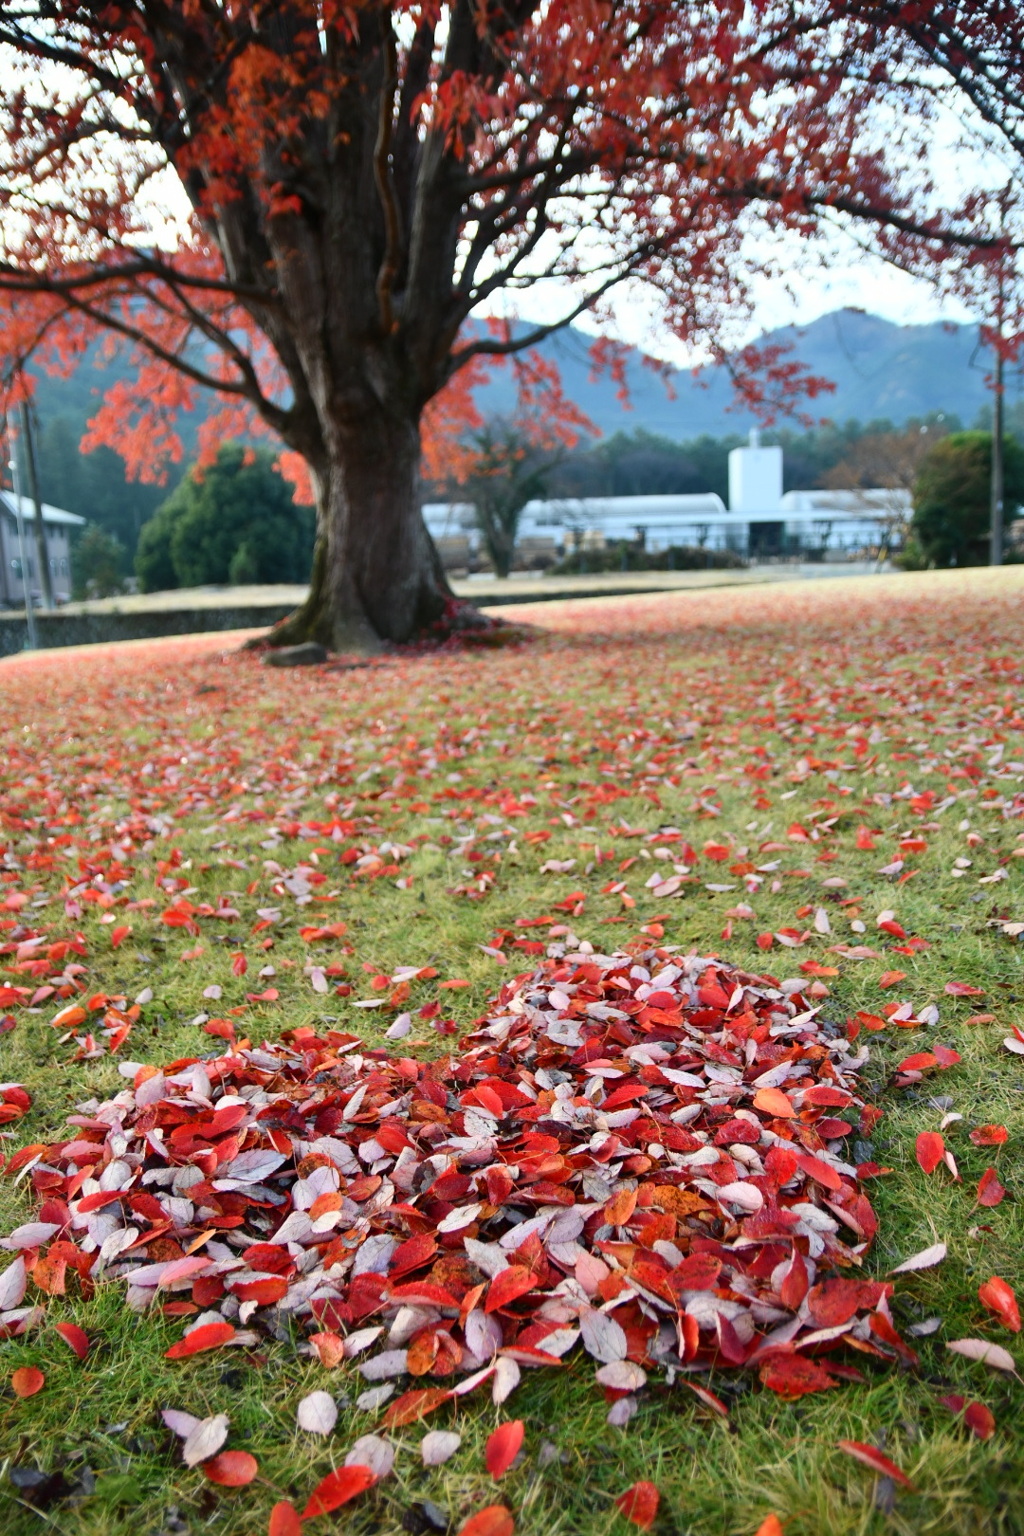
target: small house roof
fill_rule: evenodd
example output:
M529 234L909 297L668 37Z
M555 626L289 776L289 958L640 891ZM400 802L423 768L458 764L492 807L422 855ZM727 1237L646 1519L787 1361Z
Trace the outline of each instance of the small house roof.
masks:
M42 506L43 519L44 523L72 527L84 526L86 519L63 509L54 507L44 502ZM0 490L0 505L12 518L17 516L17 499L12 491ZM20 496L22 518L29 523L35 518L35 504L29 497Z

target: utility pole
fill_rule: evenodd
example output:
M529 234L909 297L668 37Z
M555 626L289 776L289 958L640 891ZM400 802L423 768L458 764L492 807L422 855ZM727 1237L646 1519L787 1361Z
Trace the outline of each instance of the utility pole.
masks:
M1004 399L1003 395L1004 363L1003 353L998 343L1001 339L1001 329L997 341L993 411L991 486L990 557L989 562L990 566L1000 566L1003 562L1004 490Z
M20 408L29 490L34 506L34 528L37 559L39 564L44 608L48 611L55 609L52 575L49 562L32 427L30 409L27 401L23 401Z
M26 650L37 650L38 646L34 612L28 573L23 512L20 491L20 480L14 440L5 416L4 421L4 434L7 440L9 455L9 465L12 479L19 547L19 556L26 616L27 634Z

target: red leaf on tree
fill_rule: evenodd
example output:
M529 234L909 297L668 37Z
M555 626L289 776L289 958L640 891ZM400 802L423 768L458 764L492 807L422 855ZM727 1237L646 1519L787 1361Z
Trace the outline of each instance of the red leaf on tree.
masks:
M992 1276L989 1280L983 1283L978 1290L979 1299L986 1308L995 1314L1010 1331L1021 1332L1021 1321L1019 1309L1015 1294L1011 1286L1000 1277Z
M513 1517L506 1507L499 1505L491 1505L475 1513L460 1527L459 1536L514 1536L515 1524Z
M252 1482L258 1474L258 1462L249 1452L227 1449L202 1464L202 1470L209 1481L225 1487L242 1487Z
M378 1480L370 1467L358 1465L344 1466L328 1474L314 1490L300 1516L303 1521L328 1513L342 1506L366 1491Z
M508 1471L518 1454L523 1442L526 1427L521 1419L502 1423L492 1432L487 1441L485 1449L485 1463L492 1478L499 1480Z
M990 1208L999 1205L1006 1195L1006 1190L999 1180L995 1167L989 1167L984 1172L979 1182L977 1193L977 1200L979 1205Z
M33 1396L41 1390L45 1383L45 1374L35 1366L26 1366L16 1369L12 1374L10 1380L11 1387L18 1398L27 1398Z
M169 1348L165 1353L166 1358L174 1360L187 1357L225 1344L234 1338L236 1331L233 1325L226 1322L212 1322L197 1327Z
M660 1499L660 1495L656 1486L648 1481L640 1481L633 1485L615 1499L615 1503L623 1517L641 1529L646 1530L652 1526L657 1515Z
M915 1152L916 1158L923 1171L927 1174L933 1173L944 1155L945 1145L943 1136L936 1132L922 1132L916 1137Z
M887 1477L908 1489L913 1489L914 1485L908 1476L889 1458L872 1445L861 1442L842 1439L837 1442L839 1448L881 1476Z

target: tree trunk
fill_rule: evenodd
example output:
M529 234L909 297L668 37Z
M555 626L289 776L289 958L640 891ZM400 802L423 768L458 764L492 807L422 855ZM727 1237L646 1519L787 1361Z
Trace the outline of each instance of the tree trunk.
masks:
M449 585L435 547L420 513L419 482L420 441L417 423L382 414L333 427L326 444L325 464L313 473L317 491L317 536L309 596L300 608L271 631L268 639L275 647L316 640L332 651L378 652L385 643L404 643L430 632L442 637L446 630L484 625L486 621L468 604L460 604Z

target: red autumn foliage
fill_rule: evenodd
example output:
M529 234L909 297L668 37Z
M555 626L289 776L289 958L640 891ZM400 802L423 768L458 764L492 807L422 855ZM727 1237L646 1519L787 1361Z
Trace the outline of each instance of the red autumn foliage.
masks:
M189 733L193 728L196 693L212 677L231 680L226 686L240 697L253 677L245 661L226 657L215 674L210 658L220 649L220 642L201 638L162 647L143 647L131 657L113 652L95 652L89 656L88 680L96 692L90 697L82 686L81 664L72 656L32 658L5 663L5 696L11 703L11 715L28 718L28 710L36 710L40 718L44 716L36 701L44 694L63 714L73 704L86 740L98 740L105 709L129 688L137 715L147 721L161 743L160 751L153 754L155 768L146 766L154 749L147 744L147 754L137 751L130 737L116 747L117 757L107 756L108 771L123 793L117 797L134 807L129 814L110 813L101 795L79 798L81 821L59 830L70 787L73 790L77 782L53 748L60 745L60 735L55 724L51 734L41 729L37 743L22 743L20 728L8 727L2 741L6 755L0 768L3 777L3 794L0 796L0 824L4 846L19 861L8 859L6 871L17 876L6 887L15 897L25 896L25 903L6 907L5 927L0 928L0 963L11 968L12 979L18 984L5 1006L18 1014L18 1028L33 1027L37 1024L26 1010L45 1001L54 1010L62 1010L74 997L81 998L81 1028L73 1043L58 1043L58 1030L48 1036L58 1053L73 1050L76 1042L84 1049L90 1027L94 1031L93 1048L101 1050L105 1041L114 1039L128 1018L129 1026L145 1024L146 1006L136 1011L134 1018L125 998L102 996L96 980L90 981L84 965L93 963L93 946L75 932L82 911L89 908L80 904L95 892L98 899L95 910L121 909L141 898L143 904L152 887L136 865L137 852L128 846L135 838L135 850L142 846L149 834L146 818L167 816L169 819L194 797L204 805L215 796L215 814L228 813L229 823L245 801L239 801L230 772L225 772L220 783L212 781L206 765L173 778L180 757L189 750ZM335 771L342 782L342 795L351 795L354 802L362 791L363 804L354 803L351 810L345 800L326 811L295 808L294 797L299 780L291 778L296 767L282 760L277 742L248 733L248 720L240 731L235 724L240 715L221 714L225 701L220 694L213 696L220 735L211 756L237 777L242 771L252 778L268 770L279 769L281 777L274 781L281 802L268 801L263 820L280 830L281 846L275 851L280 864L264 873L258 895L249 890L255 923L255 904L284 906L296 891L302 891L305 874L316 876L317 866L311 861L308 850L335 845L354 857L350 864L341 864L340 883L357 860L366 859L388 869L388 854L378 854L377 848L386 839L400 837L401 818L405 815L405 803L371 800L369 790L353 782L363 763L339 758L340 728L330 718L330 704L338 681L329 674L309 682L308 690L298 701L276 692L277 679L267 680L270 698L281 707L289 706L304 730L315 732L326 758L339 763ZM408 750L403 744L413 726L407 723L381 735L369 737L372 724L382 712L397 719L409 690L422 687L425 692L457 686L480 690L473 694L474 707L469 713L463 704L438 706L437 723L424 730L423 743L435 750L444 768L457 766L467 777L458 785L439 783L432 773L412 768L411 797L421 797L426 804L432 796L440 808L464 809L468 790L476 797L481 816L518 813L510 824L517 831L528 828L543 839L549 805L538 797L532 804L529 799L529 789L535 785L536 775L531 765L528 777L493 783L488 774L474 775L472 757L466 757L465 733L484 716L488 690L506 690L510 695L524 668L530 664L522 655L493 658L493 669L469 682L471 673L483 674L476 658L471 663L458 655L443 658L443 667L431 659L352 676L348 683L352 696L344 729L353 729L348 718L356 719L360 729L365 719L370 749L379 759L397 762L400 753ZM944 726L960 719L965 670L972 672L971 685L980 701L980 707L1004 707L1007 677L1016 678L1019 683L1019 665L1010 643L1015 627L1006 628L1005 656L999 647L993 647L992 634L999 634L999 604L969 609L963 631L957 631L964 648L963 658L950 661L950 674L940 686L929 671L913 681L913 672L902 678L897 692L888 674L887 661L881 652L870 652L860 668L857 687L849 696L852 705L865 672L872 687L891 689L896 719L896 745L917 739L910 731L901 739L899 713L907 699L922 700L922 707L935 708ZM142 1239L138 1252L118 1259L115 1273L119 1270L126 1276L151 1260L145 1251L148 1243L154 1243L163 1229L159 1203L148 1185L141 1194L133 1186L126 1194L118 1190L98 1190L101 1205L87 1205L94 1197L74 1188L75 1180L81 1176L81 1164L75 1164L79 1172L72 1171L76 1145L79 1157L85 1148L99 1148L105 1165L115 1160L111 1148L102 1146L107 1131L102 1124L89 1126L90 1115L78 1116L63 1140L46 1124L34 1125L29 1135L46 1136L46 1142L35 1141L10 1155L10 1173L28 1168L26 1183L37 1192L40 1222L58 1221L63 1219L59 1202L65 1197L60 1194L53 1196L57 1208L48 1210L50 1196L46 1187L50 1172L28 1167L52 1148L69 1153L67 1161L61 1161L58 1153L59 1178L66 1179L67 1202L76 1204L85 1214L111 1212L137 1228ZM644 764L633 766L628 755L636 746L617 719L618 696L611 705L588 698L584 707L577 708L570 699L551 688L550 725L541 722L538 751L550 751L552 757L565 748L559 746L562 729L580 726L595 733L606 732L610 741L617 730L622 731L621 782L638 797L664 791L662 779L649 772ZM833 1117L849 1107L857 1120L856 1090L849 1094L820 1080L826 1075L823 1067L817 1075L810 1073L795 1081L812 1085L796 1091L797 1114L790 1133L803 1145L801 1134L809 1125L823 1141L830 1135L825 1128L836 1125ZM72 1296L80 1285L88 1285L96 1256L78 1251L77 1243L65 1236L45 1245L39 1256L39 1293L32 1292L33 1302L63 1307L64 1303L47 1303L47 1297L60 1292L48 1288L64 1283ZM722 671L710 672L714 685L709 710L721 711L730 728L739 719L752 718L756 722L764 708L763 682L755 687L735 678L722 662ZM761 1157L768 1130L780 1134L779 1118L767 1121L752 1110L753 1120L745 1123L753 1128L757 1141L747 1141L730 1103L727 1114L707 1127L707 1144L735 1160L753 1146ZM821 1388L836 1385L850 1366L839 1364L839 1352L823 1357L823 1365L814 1360L803 1361L799 1350L791 1357L767 1354L763 1361L749 1363L759 1371L772 1372L786 1396L805 1366L822 1374ZM656 622L640 605L602 605L602 625L614 636L616 626L634 626L641 633L655 634L659 647L666 646L665 611L677 604L681 624L694 623L683 600L667 600ZM564 934L551 933L552 918L538 919L534 910L524 922L531 924L540 921L539 935L531 926L511 929L495 941L513 969L533 961L518 960L518 955L541 953L558 942L564 943ZM600 836L603 847L612 846L617 860L620 853L632 854L641 847L658 846L663 837L660 819L652 811L649 824L660 829L656 832L625 825L615 809L603 813ZM794 1255L778 1276L772 1275L783 1307L795 1314L812 1286L820 1286L824 1277L817 1269L808 1276L800 1241L788 1246ZM244 1120L226 1129L230 1109L216 1110L218 1118L201 1135L196 1157L203 1158L216 1141L225 1142L224 1155L241 1156L257 1141L254 1131L252 1141L245 1145L252 1128ZM904 648L911 644L911 632L931 621L924 605L910 605L905 613L893 616L887 599L878 598L879 608L872 607L875 599L866 600L866 612L881 616L884 607L887 646L893 637ZM173 1105L188 1093L181 1083L160 1084L155 1068L145 1068L126 1078L131 1097L135 1095L141 1123L144 1107L141 1100L152 1093L148 1108L167 1097ZM234 1257L244 1254L248 1269L268 1276L286 1275L289 1282L294 1278L288 1271L290 1257L285 1246L272 1241L253 1243L252 1248L234 1252ZM703 1246L693 1242L678 1268L678 1279L686 1278L687 1289L708 1289L708 1278L722 1261L716 1257L714 1241L707 1245L712 1251L698 1251ZM181 1270L165 1270L164 1275L178 1273L181 1277L164 1288L154 1285L154 1304L159 1307L165 1296L193 1296L193 1287L204 1285L216 1293L215 1302L224 1294L218 1288L229 1283L232 1274L196 1273L193 1279ZM744 594L742 606L734 598L709 598L712 613L738 615L749 621L750 613L770 618L779 599L770 594ZM550 771L559 781L558 792L566 798L578 792L584 808L598 810L605 803L598 798L597 790L577 780L587 769L571 762L567 769L555 768ZM472 1202L496 1204L514 1189L510 1171L512 1159L497 1162L492 1169L484 1171L483 1183ZM424 1278L443 1254L438 1250L418 1268L398 1273L402 1262L398 1249L413 1240L404 1232L392 1254L395 1287L430 1283ZM251 1054L249 1038L264 1027L259 1007L247 1007L232 1016L232 1026L237 1025L240 1050ZM333 1348L344 1347L344 1336L353 1330L345 1318L336 1320L329 1316L305 1325L315 1330L311 1337L337 1341ZM628 1200L619 1202L621 1191L616 1190L600 1202L600 1211L605 1218L612 1212L625 1217L629 1233L646 1208L639 1201L627 1212ZM709 765L724 772L729 769L729 759L718 756L721 716L715 713L715 728L707 733L706 757L702 756L701 773L706 773ZM288 981L282 979L282 995L295 1012L272 1022L272 1030L296 1016L303 1005L302 987L306 984L295 974ZM51 989L39 1002L33 1002L36 976L12 968L27 963L22 946L32 946L28 952L45 956L46 974L38 978L38 987ZM499 1096L497 1105L489 1097L495 1093L494 1078L472 1084L468 1092L480 1094L479 1111L485 1120L487 1107L497 1116L505 1108ZM663 915L660 923L646 914L655 910L653 903L635 914L638 924L642 914L645 919L641 929L660 945L671 918ZM67 837L65 847L75 855L67 860L70 868L64 870L61 863L49 867L43 862L48 856L48 842L54 836ZM602 643L601 666L607 665L607 656L622 670L633 653L611 637ZM811 1181L803 1185L808 1202L824 1214L831 1211L829 1191ZM373 1197L367 1185L358 1179L370 1180L365 1170L350 1180L346 1194L354 1203L365 1204ZM298 1040L293 1049L285 1052L290 1092L303 1082L297 1060L302 1053ZM718 1351L717 1364L723 1368L730 1358L726 1351L736 1352L734 1339L724 1329L715 1331L714 1348ZM941 966L938 956L926 957L919 963L928 968L927 991L933 995L941 990ZM399 1080L419 1085L421 1078L401 1079L400 1074L410 1070L399 1052L403 1047L392 1045L386 1058L372 1058L392 1063ZM228 1198L240 1194L239 1211L247 1204L243 1190L216 1192L220 1207L219 1218L231 1217L234 1201ZM948 764L942 761L946 740L945 734L935 737L935 756L924 759L935 772L948 773ZM131 913L138 930L158 921L163 900L151 912L142 905ZM615 1297L610 1307L601 1296L592 1311L613 1323L625 1304ZM917 802L901 802L900 816L928 817L926 796L914 797ZM588 672L589 652L580 645L570 654L587 684L595 674ZM810 710L817 695L810 688L792 693L793 709ZM34 1248L10 1262L0 1279L7 1285L15 1268L31 1266ZM869 1316L870 1332L854 1336L858 1342L873 1342L883 1313L877 1306ZM436 1390L438 1406L449 1400L448 1393L452 1384L461 1384L465 1374L440 1378L443 1383ZM860 1111L861 1134L869 1135L879 1112L873 1104ZM164 1079L173 1080L176 1074L196 1071L197 1062L193 1060L168 1064ZM660 738L663 729L659 721L649 727L649 743L668 750L674 737ZM481 1272L466 1295L483 1286L475 1307L484 1311L484 1298L491 1278ZM31 916L29 901L48 894L56 908ZM212 903L207 914L196 896L197 923L201 925L230 920L213 917ZM651 686L668 691L672 678L668 669L655 673ZM627 1357L619 1363L642 1370L644 1366L633 1358L631 1330L623 1329L627 1334ZM372 1105L367 1111L368 1119L359 1127L359 1137L365 1136L385 1122L373 1120ZM815 594L802 598L822 626L833 621L815 607ZM214 1101L232 1093L232 1082L218 1080L212 1094ZM847 831L825 832L822 837L825 852L830 851L829 838L835 847L841 837L847 837ZM951 784L950 793L969 783L987 785L983 768L978 780L942 780ZM118 1210L122 1201L140 1201L139 1219ZM709 1361L712 1357L709 1332L697 1330L697 1339ZM214 1256L231 1252L222 1232L214 1236ZM572 881L592 890L605 879L602 871L590 884L577 872ZM173 879L176 872L170 858L174 846L169 838L164 878ZM602 1092L610 1097L622 1078L602 1078ZM572 611L546 620L553 625L578 622ZM514 1314L544 1294L540 1286L536 1296L512 1303L510 1309ZM201 1032L196 1035L197 1045L188 1047L203 1057L207 1055L207 1044ZM542 940L535 951L516 947L517 938L529 933L526 943ZM198 1227L179 1233L186 1247L201 1234ZM263 1320L257 1315L250 1332L252 1336L242 1344L254 1345ZM851 1278L862 1271L842 1265L834 1272L839 1278ZM743 1279L724 1265L723 1284L716 1289L727 1289L733 1278ZM684 1299L682 1322L685 1329L691 1323L690 1298ZM202 1367L202 1361L191 1369L176 1370L176 1377L187 1379ZM645 1105L645 1097L624 1100L624 1110ZM815 772L829 770L834 759L823 755ZM276 1128L271 1120L271 1131L261 1133L261 1145L267 1147ZM368 1323L386 1322L393 1315L390 1311L369 1318ZM625 1186L649 1182L648 1176L622 1179ZM794 1095L793 1077L786 1079L782 1086L788 1096ZM680 685L679 697L690 703L689 685ZM22 789L20 781L38 775L31 790ZM262 934L274 931L265 917L259 917ZM517 726L525 727L533 714L515 716ZM178 872L182 890L192 877L190 872ZM330 1194L311 1222L330 1209ZM785 1170L777 1159L771 1164L778 1179ZM630 731L640 728L635 715L627 715ZM261 822L254 823L254 838L265 835ZM829 641L827 654L843 642L834 636ZM965 1220L968 1220L966 1208L971 1203L966 1193L961 1204ZM189 943L182 935L172 932L172 943ZM727 967L723 969L724 992L730 992ZM398 1141L388 1149L393 1157L401 1156ZM5 1315L4 1327L17 1328L18 1322ZM781 764L788 770L793 760L780 753ZM314 1066L319 1066L328 1056L314 1053ZM682 1091L676 1102L685 1097L686 1083L672 1085ZM190 1257L201 1261L207 1249L201 1248ZM446 1315L433 1331L446 1332ZM411 1136L414 1147L421 1146L419 1130ZM697 1231L684 1216L680 1224L689 1231ZM238 1136L238 1147L229 1148L225 1141ZM729 1217L738 1228L741 1219L735 1210ZM135 1042L142 1052L146 1048L144 1035ZM631 1092L628 1073L619 1068L626 1080L627 1095ZM336 1090L346 1103L347 1085ZM852 668L853 652L841 652ZM189 1113L199 1114L199 1105L190 1103ZM181 1300L170 1304L188 1307L196 1304ZM821 1118L805 1117L805 1111L812 1109ZM2 1021L4 1027L14 1023L14 1014ZM238 1284L260 1284L258 1280L241 1279ZM468 1168L467 1176L475 1177L481 1170ZM499 1356L510 1364L518 1363L509 1355ZM647 871L638 860L635 867L643 875ZM329 1232L318 1239L325 1244L331 1240ZM611 910L616 898L607 899L606 910ZM392 863L394 876L400 873L400 864ZM893 1354L898 1352L890 1340L880 1340L888 1344ZM713 1059L693 1075L715 1065ZM325 906L324 916L340 907ZM10 1304L14 1312L19 1308L20 1298ZM380 974L380 965L370 967L373 975ZM546 685L534 675L536 689ZM803 1038L814 1042L815 1036L812 1030ZM390 1021L393 1010L384 1010L383 1016ZM412 1259L425 1250L414 1247ZM109 856L114 865L97 860ZM304 889L324 891L327 885ZM413 1028L431 1028L427 1021ZM690 743L682 751L697 751ZM389 977L389 986L402 984ZM645 945L647 952L653 952L654 944ZM224 849L226 855L233 854L234 847ZM499 1085L505 1080L500 1073L496 1076ZM196 1118L189 1122L189 1131L197 1123ZM668 1070L673 1070L673 1060L668 1058ZM506 1172L509 1178L508 1190L504 1188ZM864 1351L854 1357L864 1362ZM487 828L493 824L484 819L481 824ZM322 1197L317 1195L308 1213ZM354 1134L350 1145L359 1147ZM228 972L228 960L224 960L223 971ZM983 1355L973 1354L968 1358L981 1359ZM337 884L340 876L333 874L331 878ZM451 1234L457 1247L458 1233ZM546 1354L542 1344L537 1355ZM248 876L239 877L242 887ZM572 1086L575 1088L579 1078L573 1077ZM34 1284L31 1272L26 1283ZM642 1067L632 1074L639 1078ZM244 1083L246 1093L253 1084ZM448 1204L457 1205L459 1200L449 1200ZM544 1013L556 1011L543 1006ZM309 913L308 905L298 910ZM867 1176L862 1166L859 1177ZM560 989L560 983L546 992ZM721 1140L720 1133L731 1127ZM69 1236L79 1240L77 1231ZM495 1313L504 1328L504 1319ZM97 1155L90 1150L90 1161ZM526 837L519 839L529 847ZM69 946L58 954L61 945ZM652 997L646 1000L653 1009ZM788 780L780 773L782 784ZM442 1190L436 1191L441 1202ZM279 1061L277 1056L271 1056L273 1062ZM661 929L657 934L647 930Z
M490 1434L485 1449L485 1461L489 1474L498 1481L508 1471L519 1452L524 1439L525 1427L522 1420L504 1422Z
M268 1536L301 1536L302 1522L298 1513L292 1504L287 1501L280 1501L273 1506L269 1519Z
M994 1167L989 1167L984 1171L979 1182L977 1192L977 1201L979 1205L989 1208L999 1205L1006 1196L1007 1191L999 1179L997 1171Z
M998 1124L986 1124L975 1128L969 1134L969 1138L976 1146L1004 1145L1008 1138L1008 1132L1006 1127Z
M908 1476L894 1462L875 1447L862 1442L847 1440L840 1440L837 1447L881 1476L888 1478L906 1488L913 1489L913 1484Z
M835 1349L847 1335L901 1347L886 1310L891 1285L829 1273L868 1247L877 1225L870 1203L846 1164L814 1133L837 1103L860 1104L842 1044L819 1033L805 999L715 961L638 948L632 955L555 958L505 984L457 1057L426 1063L360 1049L357 1038L331 1029L321 1040L308 1028L286 1031L281 1042L206 1061L183 1061L119 1095L116 1135L139 1147L140 1159L118 1192L133 1201L132 1222L192 1237L158 1191L141 1195L156 1129L217 1169L203 1196L206 1222L228 1221L234 1245L208 1240L201 1253L152 1265L137 1243L113 1265L142 1297L189 1287L208 1311L166 1354L173 1360L254 1336L264 1309L282 1302L313 1331L350 1331L411 1304L419 1309L422 1331L387 1364L386 1375L443 1378L396 1398L385 1414L390 1428L413 1421L514 1363L555 1367L579 1339L598 1362L598 1383L634 1391L666 1353L657 1318L683 1314L684 1327L668 1354L684 1364L758 1367L764 1384L788 1397L834 1385L823 1366L796 1354L801 1330L829 1328ZM523 1429L518 1422L495 1431L487 1462L499 1476L517 1452ZM256 1302L247 1333L209 1315L222 1299ZM358 1218L366 1257L335 1233ZM301 1115L286 1107L288 1083L308 1085ZM299 1275L289 1253L295 1244L317 1254ZM719 1125L734 1125L720 1146L708 1137ZM596 1328L613 1301L615 1328ZM570 1295L554 1290L566 1275L576 1282ZM778 1040L773 1037L786 1017L798 1019ZM455 1370L470 1378L454 1386L443 1380ZM269 1226L264 1190L276 1195ZM790 1114L780 1117L780 1082Z
M323 534L311 600L287 631L343 644L402 639L451 617L452 596L428 543L416 500L421 429L464 418L459 395L483 360L514 355L588 309L603 318L609 296L625 283L647 288L672 335L723 356L725 324L744 308L755 274L772 268L772 235L786 229L806 239L838 218L862 224L889 258L929 270L961 251L967 284L999 256L980 197L937 211L924 172L934 94L917 80L932 57L966 88L993 77L959 41L950 49L946 7L815 5L808 0L728 0L679 8L650 0L431 5L412 0L277 0L269 15L251 6L197 6L76 5L67 0L24 0L0 25L15 80L2 152L5 228L3 354L19 365L35 349L54 367L68 367L97 336L135 350L136 379L113 386L92 421L89 443L111 442L142 473L183 452L172 420L205 387L222 401L202 444L263 428L286 443L285 469L305 475ZM778 346L748 347L729 359L746 405L769 417L801 392L823 388ZM516 333L468 323L489 300L555 278L569 290L557 320ZM623 361L606 335L593 355L621 383ZM603 199L603 243L594 244L593 199ZM958 30L989 46L984 26L967 19ZM1009 55L1021 39L1011 10Z
M258 1462L250 1453L236 1450L225 1450L203 1463L202 1469L207 1479L215 1484L226 1487L239 1487L246 1486L254 1480L258 1473Z
M932 1174L943 1159L945 1145L943 1137L938 1132L922 1132L917 1136L915 1154L919 1165L926 1174Z
M10 1377L10 1385L16 1396L20 1398L27 1398L35 1395L45 1386L45 1374L36 1367L29 1366L17 1368Z
M964 1410L964 1420L966 1424L977 1438L986 1441L993 1436L996 1426L996 1420L990 1408L986 1405L976 1401L968 1404Z
M73 1323L63 1322L57 1324L55 1330L69 1346L80 1360L85 1360L89 1352L90 1342L84 1331Z
M1015 1294L1011 1286L999 1277L993 1276L979 1287L978 1296L984 1306L996 1315L999 1319L1010 1331L1021 1332L1021 1318Z
M378 1480L369 1467L359 1465L341 1467L326 1476L314 1490L301 1513L300 1520L305 1521L336 1510L369 1489Z
M499 1505L491 1505L475 1513L460 1527L459 1536L514 1536L515 1524L513 1517L506 1507Z
M217 1321L195 1327L165 1352L166 1358L174 1360L185 1358L230 1342L234 1338L236 1331L233 1325L225 1321Z
M646 1481L636 1483L616 1498L615 1504L625 1519L642 1530L650 1529L656 1518L660 1501L660 1495L655 1485Z

